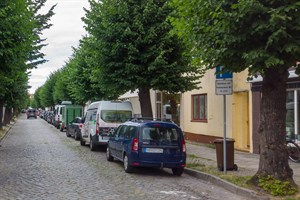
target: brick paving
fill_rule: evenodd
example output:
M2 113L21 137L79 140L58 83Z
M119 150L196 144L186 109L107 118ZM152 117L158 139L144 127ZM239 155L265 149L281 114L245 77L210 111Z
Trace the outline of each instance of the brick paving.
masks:
M23 114L11 129L9 133L1 143L0 152L0 199L6 200L49 199L102 199L106 200L141 199L170 199L174 200L189 199L199 199L203 200L212 199L229 199L233 200L247 199L223 188L201 179L185 174L180 177L173 176L171 170L147 169L138 169L132 174L128 174L124 172L121 162L107 162L104 150L91 152L88 147L84 147L80 146L79 142L71 138L66 137L65 133L61 132L41 119L26 119Z

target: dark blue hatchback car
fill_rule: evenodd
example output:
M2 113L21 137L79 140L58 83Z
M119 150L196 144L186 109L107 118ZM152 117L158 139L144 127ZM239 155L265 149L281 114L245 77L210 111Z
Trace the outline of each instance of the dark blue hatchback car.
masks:
M123 123L117 128L112 137L109 139L107 147L107 160L110 161L117 159L123 162L125 172L129 173L133 171L134 167L144 167L167 168L171 168L174 175L180 176L183 172L186 164L186 146L182 130L175 124L171 122L160 121L154 120L155 121L143 120L136 120Z

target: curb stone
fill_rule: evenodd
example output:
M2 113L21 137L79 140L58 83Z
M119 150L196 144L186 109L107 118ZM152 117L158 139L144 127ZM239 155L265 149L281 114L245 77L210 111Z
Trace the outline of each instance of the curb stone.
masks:
M269 200L270 198L266 196L260 195L259 195L254 191L244 188L240 187L222 179L213 175L202 172L187 168L185 168L184 171L187 174L194 177L210 182L223 188L231 192L244 197L254 199Z
M12 123L11 122L8 126L8 128L4 134L2 138L0 138L0 148L2 146L2 142L3 144L10 131L12 127L13 125L14 127L15 122Z

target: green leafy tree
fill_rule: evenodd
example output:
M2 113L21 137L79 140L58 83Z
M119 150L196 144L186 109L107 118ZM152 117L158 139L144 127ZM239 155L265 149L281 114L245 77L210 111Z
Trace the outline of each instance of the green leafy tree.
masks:
M263 77L262 86L262 103L261 107L259 132L260 140L260 161L258 170L256 174L252 179L252 182L257 185L259 177L267 177L269 174L282 181L292 181L293 172L288 163L287 151L285 137L286 93L286 84L288 77L288 69L294 65L297 60L299 61L300 49L300 14L299 16L300 5L299 1L295 0L288 1L258 0L244 0L224 1L212 0L208 1L204 0L192 0L187 2L184 0L173 0L173 5L176 9L175 17L171 19L175 27L175 32L187 43L190 48L190 53L194 59L194 63L199 65L204 69L211 69L219 65L224 65L226 71L240 72L248 68L250 77L259 74Z
M101 88L97 83L97 78L93 78L93 70L94 66L98 66L94 62L93 57L96 51L94 47L93 38L89 37L86 37L81 40L78 48L74 48L73 56L69 60L66 65L67 70L66 71L64 78L67 84L67 88L70 95L75 102L82 105L86 103L87 101L92 100L96 100L103 99L106 95Z
M51 107L56 104L61 103L59 99L54 100L54 89L56 81L57 81L58 75L59 74L58 71L54 71L56 72L51 73L47 79L40 92L41 104L44 107Z
M56 81L54 85L53 92L53 96L54 102L59 102L59 103L63 101L72 101L71 96L70 98L69 92L67 89L67 84L68 84L65 78L65 76L67 68L65 66L57 71L56 72Z
M40 87L38 87L35 91L33 98L33 105L31 105L32 107L37 108L46 108L42 105L41 100L41 94L42 86Z
M169 33L172 27L167 19L172 10L168 5L166 0L159 1L149 0L131 1L133 0L104 0L100 2L95 0L90 0L90 10L87 10L84 20L89 35L95 39L95 44L94 48L97 49L94 63L98 64L94 69L93 78L97 80L102 90L106 93L110 93L112 97L125 93L126 91L138 89L142 115L145 117L153 117L152 112L150 98L150 89L165 91L172 93L178 92L182 92L196 88L197 80L199 80L197 68L187 64L189 59L183 55L184 46L176 36Z
M22 0L3 0L0 4L0 86L0 119L2 119L2 109L4 105L9 109L18 105L16 97L21 97L21 94L27 93L28 86L27 88L28 76L26 80L27 73L27 69L34 67L39 63L43 62L43 54L39 53L43 45L43 41L40 37L41 33L40 31L50 27L48 23L49 18L54 14L50 11L44 15L36 13L43 5L45 1L43 0L26 1ZM2 120L0 120L0 128L2 128ZM16 85L18 82L18 87L11 87ZM20 91L21 87L24 91ZM19 81L25 81L22 83Z

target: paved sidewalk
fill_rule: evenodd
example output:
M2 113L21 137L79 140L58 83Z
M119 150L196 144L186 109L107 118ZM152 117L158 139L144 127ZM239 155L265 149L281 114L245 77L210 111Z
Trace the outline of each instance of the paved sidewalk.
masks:
M241 173L244 175L255 175L258 169L259 163L259 155L240 151L235 150L234 153L234 162L238 167L238 171L234 173ZM196 155L196 156L201 158L205 158L210 165L215 165L217 170L216 151L214 148L211 148L204 144L192 143L188 141L187 142L187 153ZM294 163L290 161L289 163L291 168L293 169L294 174L293 178L297 185L300 186L300 163Z

